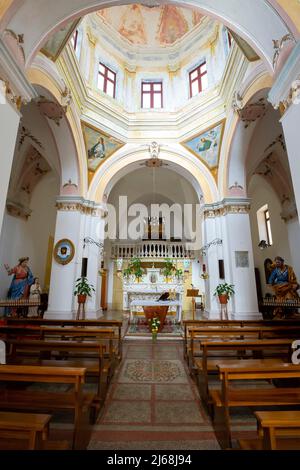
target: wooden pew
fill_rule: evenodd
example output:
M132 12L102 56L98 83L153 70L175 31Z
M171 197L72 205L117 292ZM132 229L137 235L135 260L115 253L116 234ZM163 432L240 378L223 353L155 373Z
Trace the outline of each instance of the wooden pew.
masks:
M243 439L239 440L239 445L241 449L246 450L300 450L300 411L296 411L271 411L255 412L259 430L257 439Z
M12 364L22 364L61 367L84 367L86 370L86 375L97 376L97 394L95 398L95 402L99 403L104 400L104 394L102 393L102 379L105 374L106 378L106 393L108 385L112 375L111 369L113 368L112 359L104 360L104 354L106 350L106 346L100 343L94 342L61 341L29 340L16 340L12 339L6 341L8 353L7 358L7 363Z
M300 379L300 366L282 363L279 359L277 365L261 365L260 360L253 360L250 365L245 361L240 361L235 365L228 366L219 365L218 367L221 383L221 390L211 390L210 394L214 410L213 417L214 415L213 423L216 436L222 448L228 448L232 447L232 437L230 417L230 410L236 407L250 407L291 406L299 405L300 401L300 387L280 387L268 388L270 387L250 389L237 387L236 381L244 382L252 380L261 380L268 381L276 379L288 380L289 379ZM236 385L232 388L232 382Z
M87 328L85 327L106 328L112 328L118 330L118 360L122 360L122 321L114 320L83 320L61 319L50 319L32 318L20 319L9 317L7 319L7 325L32 326L37 327L42 326L55 327L55 326L64 328L67 327L80 327Z
M272 327L266 326L254 327L234 327L212 328L214 327L193 328L189 330L190 344L187 349L187 354L188 364L193 376L194 361L201 355L201 340L208 339L221 339L228 338L235 339L254 338L258 339L275 338L298 338L300 334L300 327L276 325ZM196 341L197 347L194 346Z
M0 389L0 409L6 411L26 411L37 412L72 411L74 414L74 426L72 444L72 449L85 449L89 438L87 431L87 418L92 406L94 398L94 394L88 393L83 393L82 388L85 381L86 368L55 367L14 365L1 365L0 370L0 381L3 385ZM68 391L60 392L47 389L43 391L39 390L26 389L26 383L61 384L67 384L73 387Z
M45 441L48 436L49 426L49 422L51 418L51 415L45 414L37 414L6 412L0 412L0 438L10 439L25 440L27 450L34 450L40 448L41 440Z
M250 365L252 359L261 358L260 364L278 364L278 357L285 363L290 362L292 351L291 346L293 341L289 339L269 339L265 340L247 339L249 340L227 341L211 341L207 340L201 341L201 346L202 354L201 358L195 359L195 366L199 391L203 403L207 408L210 404L209 397L209 374L218 373L218 365L228 366L236 364L239 360L246 361L246 365ZM235 353L235 356L225 356L229 351Z
M272 320L183 320L184 334L184 356L187 361L187 353L188 347L189 333L189 329L194 328L223 327L237 327L241 328L248 327L277 326L295 326L300 328L300 320L291 319L277 320Z

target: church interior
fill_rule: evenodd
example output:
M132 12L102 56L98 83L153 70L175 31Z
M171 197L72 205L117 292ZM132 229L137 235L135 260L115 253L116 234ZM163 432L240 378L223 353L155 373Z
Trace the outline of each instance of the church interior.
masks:
M144 0L134 3L120 1L62 0L51 9L47 0L1 0L0 5L0 279L0 450L9 450L300 450L300 222L299 147L300 97L300 0L195 0L177 1Z

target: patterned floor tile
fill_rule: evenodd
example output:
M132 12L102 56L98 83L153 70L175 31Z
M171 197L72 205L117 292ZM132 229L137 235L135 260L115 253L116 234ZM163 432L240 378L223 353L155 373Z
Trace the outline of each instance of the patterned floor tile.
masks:
M190 385L182 385L184 384L176 385L165 385L155 384L155 396L156 400L192 400L195 398L191 389Z
M119 382L124 383L143 383L187 383L188 381L184 368L180 360L134 360L130 359L125 361L124 366L119 379Z
M180 402L174 402L170 403L166 402L159 402L155 404L155 423L165 423L174 424L179 423L183 424L192 423L198 423L200 424L204 422L196 402L186 402L182 401Z
M120 401L112 401L109 405L103 417L103 422L132 423L151 423L151 406L150 402L126 402L126 404Z
M114 390L112 398L119 400L151 400L151 385L133 384L118 384Z

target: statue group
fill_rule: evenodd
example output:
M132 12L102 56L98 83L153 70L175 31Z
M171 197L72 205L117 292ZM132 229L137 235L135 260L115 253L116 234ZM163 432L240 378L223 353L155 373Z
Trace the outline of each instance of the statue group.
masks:
M300 287L295 273L293 268L285 263L284 259L279 256L277 256L273 265L271 274L269 278L269 283L272 287L274 292L276 301L279 302L297 301L299 298L298 291ZM276 308L274 312L274 316L278 316L280 317L284 316L284 308Z
M14 268L10 268L6 263L5 268L9 276L13 275L12 281L8 293L7 298L14 300L28 299L34 301L39 301L41 294L41 287L38 278L34 277L31 270L28 265L29 261L29 257L20 258L18 264ZM30 307L29 309L28 316L37 316L38 307ZM17 308L12 308L5 312L7 315L10 314L13 316L17 316Z

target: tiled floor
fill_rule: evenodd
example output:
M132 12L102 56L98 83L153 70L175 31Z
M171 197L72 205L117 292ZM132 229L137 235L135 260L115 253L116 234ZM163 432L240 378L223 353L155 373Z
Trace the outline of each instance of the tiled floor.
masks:
M137 342L124 340L124 358L112 385L102 414L94 428L89 449L124 449L128 450L141 449L219 449L218 443L215 438L211 424L201 405L196 387L190 378L183 359L183 349L181 341L164 342L160 341L153 343L149 341Z

